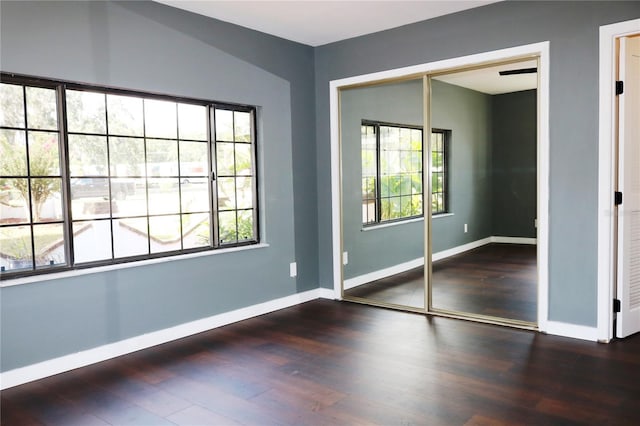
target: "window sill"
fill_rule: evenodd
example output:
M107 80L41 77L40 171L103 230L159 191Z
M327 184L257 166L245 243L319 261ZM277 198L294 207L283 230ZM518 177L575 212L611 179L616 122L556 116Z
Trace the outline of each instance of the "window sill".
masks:
M454 213L452 213L448 212L450 213L445 213L434 215L433 214L432 219L437 219L441 218L454 216Z
M364 232L390 227L403 225L418 222L424 221L424 217L415 218L411 219L392 222L369 226L361 228L361 231Z
M424 216L419 218L415 218L403 221L399 221L364 227L360 230L363 232L389 227L417 222L424 221ZM432 216L432 220L441 218L454 216L454 213L445 213Z
M258 244L205 251L143 260L117 264L101 266L91 268L70 270L61 272L10 279L0 282L0 288L8 287L12 286L67 278L110 271L146 266L156 264L210 256L214 256L222 254L270 247L268 243L260 243Z

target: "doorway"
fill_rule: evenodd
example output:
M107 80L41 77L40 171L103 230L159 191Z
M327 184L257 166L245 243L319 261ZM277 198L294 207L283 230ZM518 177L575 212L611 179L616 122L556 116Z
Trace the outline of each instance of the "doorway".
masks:
M431 76L465 68L485 68L490 64L539 59L537 74L539 83L536 95L538 100L539 110L537 125L538 141L536 178L538 190L536 218L537 222L537 244L534 249L537 260L537 288L533 289L537 297L537 305L534 309L537 320L537 330L546 331L548 283L547 279L548 257L548 110L548 42L490 52L362 76L333 81L331 83L332 171L332 196L334 288L335 295L337 299L350 298L343 293L343 282L352 278L345 275L343 266L349 263L353 254L346 250L343 234L346 221L343 215L344 189L343 184L345 159L342 155L341 138L343 114L340 94L342 90L399 82L414 81L416 85L422 84L424 111L426 112L422 124L425 129L434 129L431 137L446 137L446 129L436 129L431 123L431 107L429 103L431 96ZM535 328L535 321L504 321L498 317L473 313L460 312L453 310L434 308L430 300L426 300L423 306L415 306L410 310L437 315L459 317L485 322L497 323L529 328ZM424 286L431 281L431 242L432 222L430 214L425 214L423 229L424 235L423 261L427 259L423 280ZM433 209L433 183L431 179L425 179L425 204L429 202L429 210ZM424 161L424 170L430 171L424 175L431 177L432 161ZM392 307L396 307L374 301L370 304ZM408 262L402 267L411 267ZM432 296L425 292L428 299ZM414 259L417 263L422 259Z

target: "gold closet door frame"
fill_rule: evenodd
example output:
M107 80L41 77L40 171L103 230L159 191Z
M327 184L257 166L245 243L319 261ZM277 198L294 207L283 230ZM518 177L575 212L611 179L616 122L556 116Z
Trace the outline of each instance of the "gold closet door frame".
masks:
M538 321L534 323L518 320L450 310L435 309L432 304L432 222L431 203L428 202L428 216L425 209L424 228L425 265L424 270L425 292L425 308L417 308L353 297L345 296L344 290L343 257L344 252L342 195L342 157L341 92L350 89L419 79L423 79L423 127L430 130L422 134L428 144L423 143L423 151L426 144L430 153L431 145L431 79L437 76L527 61L535 59L538 67L537 80L537 165L537 174L538 244L540 243L540 223L542 219L547 220L545 210L541 208L541 183L548 184L548 166L545 166L544 174L540 169L541 158L549 154L541 152L542 131L548 132L548 117L548 107L545 114L541 114L541 61L542 51L548 58L548 42L536 44L540 46L539 51L524 54L508 55L497 59L474 62L465 65L437 68L427 71L408 73L397 77L375 78L362 82L347 83L336 87L337 93L338 160L337 187L337 197L339 213L339 256L334 255L334 279L339 279L339 299L375 306L425 314L435 316L445 317L531 330L546 331L546 318L540 318L540 312L547 312L548 307L546 299L548 293L547 270L548 259L547 236L545 238L543 251L538 245L537 253ZM426 194L431 194L431 162L426 160L430 156L423 156L423 170L427 171L423 176L423 188L427 188ZM545 254L545 269L541 268L541 254ZM335 261L339 261L339 274L335 273ZM545 280L544 292L540 290L542 276ZM544 303L544 309L540 308L540 303ZM549 203L545 199L544 208ZM548 88L547 89L546 99L548 103ZM544 70L549 69L546 63Z

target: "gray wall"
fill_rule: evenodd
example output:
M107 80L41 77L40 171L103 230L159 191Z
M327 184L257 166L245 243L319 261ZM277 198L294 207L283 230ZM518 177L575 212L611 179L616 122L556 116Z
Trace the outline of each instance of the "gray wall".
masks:
M184 96L255 105L259 107L259 137L261 218L265 248L182 260L1 288L1 370L4 371L280 297L317 287L317 223L314 132L313 77L313 52L311 48L150 2L1 2L0 62L3 71ZM289 278L289 263L298 260L298 278Z
M587 326L596 325L598 42L598 26L640 17L639 2L502 2L314 49L151 2L0 2L0 63L3 71L224 101L259 105L263 236L270 248L177 261L4 288L0 289L1 353L3 371L312 288L332 287L329 80L547 40L550 44L550 135L551 141L550 248L550 319ZM298 279L288 277L288 262L298 261Z
M349 253L349 262L344 268L344 278L347 279L389 267L424 256L424 222L399 223L387 227L363 230L362 223L362 199L361 180L362 176L361 157L361 123L363 119L418 126L423 126L422 80L351 89L342 92L340 101L341 109L343 204L343 249Z
M491 125L492 121L491 96L486 94L445 83L432 79L431 119L433 128L451 130L449 167L450 173L450 210L453 215L433 219L432 240L432 249L434 253L491 236L492 210L492 183L491 174L492 160ZM468 224L468 232L464 234L464 224Z
M543 41L550 41L550 199L549 320L595 327L597 318L596 287L597 243L598 103L598 26L640 17L640 2L534 2L506 1L320 47L315 49L317 134L320 282L323 287L332 287L331 264L331 227L329 81L341 78Z
M493 235L536 238L536 229L534 224L537 208L537 97L536 90L523 91L492 96L492 128L493 148L492 152L493 188L493 210L492 223Z

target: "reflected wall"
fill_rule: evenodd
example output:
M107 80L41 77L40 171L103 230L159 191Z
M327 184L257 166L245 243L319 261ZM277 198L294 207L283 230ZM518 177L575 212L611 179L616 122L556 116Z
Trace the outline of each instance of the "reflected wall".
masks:
M363 180L363 140L362 127L363 121L384 123L402 126L422 128L423 116L422 79L341 90L340 100L341 126L343 243L343 251L347 253L347 260L343 270L345 296L358 294L362 298L364 293L358 293L367 283L422 266L424 257L424 227L422 197L414 195L414 218L385 222L363 224L367 222L365 208L375 217L375 208L372 203L363 202L368 196ZM424 308L424 281L419 270L409 298L405 290L402 298L389 297L389 292L369 294L364 298L371 298L375 301L398 304L418 308ZM407 184L405 188L388 191L386 183L380 193L384 200L410 201L411 192L420 193L422 183L419 177L417 185ZM417 158L417 164L410 165L411 161L402 162L402 173L408 177L412 175L421 177L421 158ZM415 156L417 151L406 149L390 152L383 147L379 155ZM389 177L381 170L381 180ZM375 150L375 136L373 136L373 150ZM379 213L384 217L389 213ZM419 205L419 212L415 211Z

